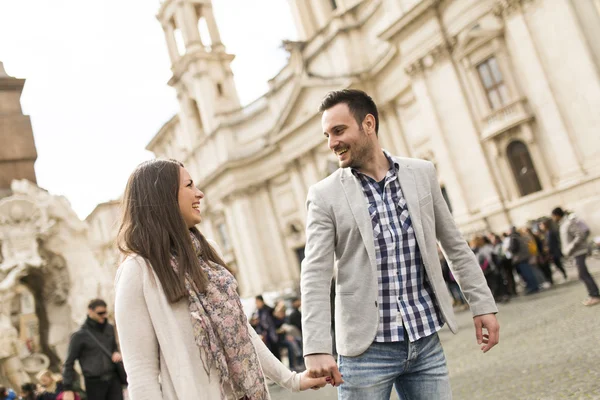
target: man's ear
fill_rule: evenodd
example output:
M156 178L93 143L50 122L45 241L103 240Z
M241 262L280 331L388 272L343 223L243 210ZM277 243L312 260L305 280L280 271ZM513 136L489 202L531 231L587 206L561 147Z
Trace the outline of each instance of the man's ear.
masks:
M363 120L362 125L363 131L364 131L369 134L374 134L376 133L375 126L376 128L376 124L375 117L371 114L367 114Z

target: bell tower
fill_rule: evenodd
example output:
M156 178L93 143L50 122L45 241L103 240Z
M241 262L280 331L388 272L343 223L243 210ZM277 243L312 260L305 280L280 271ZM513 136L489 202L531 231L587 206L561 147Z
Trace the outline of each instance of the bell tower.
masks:
M37 156L30 117L22 114L20 99L26 80L12 77L6 73L2 62L0 62L0 198L11 195L11 182L15 179L26 179L36 184L36 177L34 166Z
M182 123L192 136L210 134L218 126L220 114L240 108L240 103L231 68L234 55L226 53L215 18L211 0L163 0L157 17L161 24L165 33L168 51L172 66L172 77L168 83L176 89L182 113Z

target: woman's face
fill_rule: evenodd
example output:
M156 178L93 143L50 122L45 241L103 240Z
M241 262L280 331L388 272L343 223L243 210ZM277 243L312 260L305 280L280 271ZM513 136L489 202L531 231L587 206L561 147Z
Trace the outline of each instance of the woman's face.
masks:
M46 374L45 374L40 377L40 384L45 387L50 385L52 382L52 380L50 376Z
M201 222L202 218L200 208L200 201L204 196L203 192L196 188L192 180L188 171L181 166L179 174L180 178L178 197L178 202L181 214L188 228L191 228Z

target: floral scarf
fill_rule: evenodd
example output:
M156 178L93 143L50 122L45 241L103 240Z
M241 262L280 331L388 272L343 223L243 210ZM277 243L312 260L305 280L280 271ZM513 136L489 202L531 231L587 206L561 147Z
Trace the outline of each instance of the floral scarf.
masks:
M204 293L200 292L189 276L185 276L185 286L188 292L189 308L196 343L200 350L203 366L210 379L210 370L214 367L218 370L221 390L221 399L227 399L226 388L234 395L233 399L264 400L269 399L268 392L255 348L251 340L246 318L237 291L237 283L233 275L223 266L204 260L202 256L199 239L190 232L193 245L200 262L201 267L208 277L208 284ZM176 259L172 256L171 265L177 273L178 267Z

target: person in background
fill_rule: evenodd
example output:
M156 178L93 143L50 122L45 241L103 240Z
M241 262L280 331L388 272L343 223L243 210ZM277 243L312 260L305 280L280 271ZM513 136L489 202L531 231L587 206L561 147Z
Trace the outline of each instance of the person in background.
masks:
M36 377L40 385L42 390L39 392L36 400L56 400L57 397L63 390L62 380L58 376L54 376L50 370L44 370L38 373Z
M30 382L22 385L21 384L21 389L20 400L37 400L36 392L37 388L35 384Z
M288 317L287 318L287 322L292 325L298 328L299 331L302 332L302 327L301 320L302 318L300 309L301 307L301 302L300 298L296 297L295 296L292 300L292 311Z
M502 250L503 258L504 276L506 280L507 289L510 296L517 296L517 287L514 274L515 266L512 260L512 254L510 250L510 246L512 242L512 239L509 232L504 232L502 235Z
M75 400L74 385L75 375L74 364L78 359L83 373L88 400L123 400L122 386L114 363L121 362L121 355L118 351L113 325L107 322L107 303L101 299L93 299L88 305L87 317L85 322L79 330L72 335L69 345L68 353L63 368L63 385L64 389L63 400ZM109 351L112 355L110 359L105 351Z
M597 284L587 269L586 260L588 249L586 240L589 235L589 229L585 223L572 214L567 216L563 208L557 207L550 212L553 220L558 224L562 246L563 254L567 257L574 257L578 271L579 279L583 281L587 289L589 297L582 302L583 305L590 306L600 304L600 292Z
M12 389L1 386L0 387L0 400L13 400L17 399L17 395L16 394Z
M567 280L567 273L562 263L562 258L563 256L561 251L560 238L558 232L552 228L550 221L545 220L540 223L540 230L544 237L544 244L546 251L549 255L551 260L555 265L557 269L561 272L563 276L565 281Z
M521 235L513 225L510 230L508 250L510 252L513 265L526 284L526 288L525 295L530 295L539 292L539 284L534 272L533 268L530 263L531 255L528 245L528 240Z
M260 327L260 334L266 346L277 359L281 359L279 348L279 338L276 331L277 329L273 314L274 309L269 306L265 303L262 294L255 297L258 320L258 324Z

